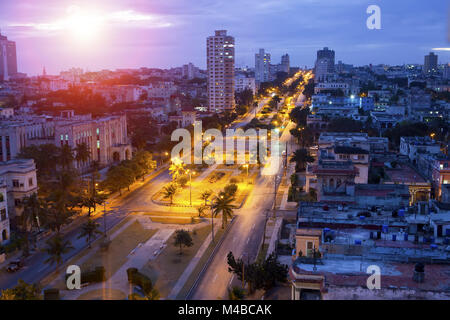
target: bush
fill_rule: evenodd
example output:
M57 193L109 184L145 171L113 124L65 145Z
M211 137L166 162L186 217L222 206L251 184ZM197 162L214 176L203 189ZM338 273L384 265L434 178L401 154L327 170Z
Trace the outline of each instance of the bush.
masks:
M239 182L237 178L234 177L230 179L230 183L233 184L237 184Z
M81 274L81 283L93 283L102 282L106 280L105 273L105 268L102 266L98 266L100 267L96 267L93 271L85 272Z
M59 289L55 288L51 288L43 291L44 295L44 300L59 300L60 298L59 293Z
M179 185L183 188L185 187L188 181L188 178L185 176L183 176L179 178L178 179L177 181Z
M92 271L82 272L81 275L81 283L95 283L102 282L106 280L105 272L105 268L102 266L98 266ZM69 275L67 273L66 277L66 281Z
M141 273L135 268L128 268L127 271L128 280L131 284L139 286L146 295L150 294L151 291L153 287L152 284L151 280L145 275Z
M238 188L236 184L229 184L225 186L224 191L225 193L231 195L229 196L234 196L236 193Z

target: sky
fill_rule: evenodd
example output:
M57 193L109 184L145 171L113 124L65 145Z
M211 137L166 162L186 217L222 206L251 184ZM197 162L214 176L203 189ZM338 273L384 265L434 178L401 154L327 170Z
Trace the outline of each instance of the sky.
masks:
M272 54L272 63L279 63L282 54L289 53L292 66L313 66L317 49L327 46L336 51L336 60L356 65L379 64L423 63L423 56L435 48L450 48L450 39L448 34L450 2L445 0L271 0L80 0L0 0L0 32L16 42L19 71L32 75L41 74L44 66L48 74L57 74L72 67L79 67L91 71L106 69L147 67L164 68L176 67L191 62L204 69L206 64L206 37L214 34L214 30L226 29L236 40L236 66L254 66L254 54L261 48ZM381 30L369 30L366 25L368 5L378 5L381 10ZM449 50L435 50L439 57L439 63L449 63L450 54Z

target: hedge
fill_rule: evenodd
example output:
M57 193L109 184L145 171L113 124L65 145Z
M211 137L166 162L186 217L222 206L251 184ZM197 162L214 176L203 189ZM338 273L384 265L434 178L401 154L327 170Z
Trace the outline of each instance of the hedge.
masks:
M44 300L59 300L60 298L59 293L59 289L55 288L51 288L44 290Z
M145 294L149 294L151 292L152 288L152 284L151 279L150 279L145 275L141 273L135 268L128 268L127 271L128 280L131 284L139 286Z
M105 272L105 268L102 266L98 266L92 271L82 272L81 275L81 284L88 283L95 283L102 282L106 280ZM66 275L66 280L71 275L67 274Z

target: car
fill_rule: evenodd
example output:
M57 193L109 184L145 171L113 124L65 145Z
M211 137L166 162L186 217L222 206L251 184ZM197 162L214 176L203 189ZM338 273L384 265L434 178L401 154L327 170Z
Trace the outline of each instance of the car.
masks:
M23 267L23 262L20 260L15 260L10 262L7 268L7 272L14 273L12 272L17 272L19 270Z

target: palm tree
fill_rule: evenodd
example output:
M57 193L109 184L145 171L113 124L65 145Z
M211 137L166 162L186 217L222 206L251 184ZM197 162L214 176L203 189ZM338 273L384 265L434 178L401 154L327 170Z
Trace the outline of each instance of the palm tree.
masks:
M22 201L23 211L19 218L22 234L23 232L25 242L24 255L27 256L29 248L29 234L33 231L33 227L37 226L38 229L40 229L40 224L39 219L43 220L45 212L43 209L42 204L36 193L35 193L23 198Z
M198 217L199 217L203 216L205 211L207 208L207 206L203 205L201 205L201 206L197 208L198 213Z
M296 167L297 171L300 171L305 169L305 167L306 163L310 163L314 161L314 157L310 156L307 149L297 149L290 160L290 162L296 162Z
M169 168L169 171L172 177L173 181L176 181L180 176L184 175L185 171L185 164L180 160L178 160L176 159L172 161L172 163Z
M163 188L163 198L166 199L170 199L170 205L174 204L173 203L173 198L177 191L177 188L175 184L170 184L170 185Z
M213 203L212 206L213 212L213 216L215 217L221 213L222 215L222 229L227 225L228 219L233 217L233 210L237 207L231 203L236 199L234 197L226 193L222 192L220 192L218 197L215 198Z
M85 237L86 237L86 241L88 244L88 248L91 248L91 238L96 234L101 234L102 232L98 230L100 225L98 223L91 219L89 219L86 223L82 225L81 233L78 237L78 239Z
M76 148L75 149L75 159L79 165L80 161L83 164L87 162L90 158L91 154L88 146L87 143L83 142L81 144L77 144Z
M206 202L208 199L213 193L211 190L206 190L208 191L205 191L202 193L200 198L204 201L204 206L206 206Z
M68 145L64 144L60 149L59 157L59 161L63 169L70 167L74 159L73 151L71 147Z
M51 265L56 264L56 268L57 270L63 260L63 255L75 248L68 242L70 241L64 240L61 236L57 235L47 241L47 248L45 248L45 251L48 255L50 257L43 262L47 263Z

